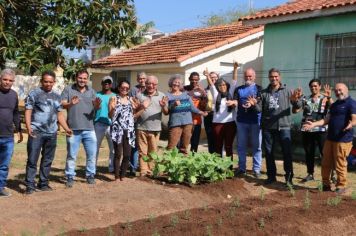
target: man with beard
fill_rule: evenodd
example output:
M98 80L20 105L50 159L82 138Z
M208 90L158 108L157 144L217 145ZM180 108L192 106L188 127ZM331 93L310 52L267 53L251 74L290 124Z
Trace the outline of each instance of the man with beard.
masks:
M252 99L256 100L260 98L261 86L255 84L256 74L253 68L247 68L244 73L244 80L245 84L236 88L234 95L235 97L234 99L238 101L237 121L238 139L237 150L239 159L238 164L238 169L236 173L237 176L244 176L246 173L246 155L248 144L250 142L252 147L253 165L253 173L256 178L259 178L261 174L260 174L262 158L261 144L262 138L260 124L261 112L258 112L255 107L248 101Z
M94 126L95 131L97 140L97 144L96 163L97 163L99 156L99 151L103 138L105 137L107 141L109 149L109 162L108 169L110 173L114 171L114 166L113 162L114 158L114 150L113 143L111 138L110 131L111 120L108 115L109 111L109 102L111 97L116 96L116 94L112 92L112 87L113 81L112 77L108 76L103 76L101 84L102 90L96 94L96 95L100 102L100 106L95 115Z
M310 130L318 126L323 126L328 124L328 130L327 137L323 149L323 155L321 172L323 184L323 191L331 191L331 183L330 178L331 172L334 166L337 175L337 179L335 193L341 194L346 191L347 177L347 157L349 154L352 147L353 133L352 127L356 125L356 102L349 95L347 86L342 83L338 83L335 87L334 92L337 99L330 107L330 111L324 119L314 122L308 121L302 126L306 130Z

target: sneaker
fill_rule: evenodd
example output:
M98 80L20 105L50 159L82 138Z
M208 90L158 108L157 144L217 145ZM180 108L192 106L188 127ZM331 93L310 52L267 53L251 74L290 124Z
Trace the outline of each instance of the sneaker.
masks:
M89 176L87 178L87 183L91 185L95 184L95 179L93 175Z
M314 178L312 174L308 174L305 178L302 179L302 182L306 183L304 182L314 181Z
M235 177L241 177L239 178L246 176L246 171L245 171L238 169L239 170L235 171L235 175L234 173Z
M45 186L38 187L36 188L40 191L52 191L53 189L48 185L43 185Z
M264 181L264 185L268 185L272 184L276 182L276 179L268 179L270 178L267 179Z
M27 187L25 191L25 194L29 195L34 193L36 190L35 189L31 187Z
M344 194L346 192L346 188L336 188L335 191L335 193L340 194Z
M11 193L6 191L3 187L1 190L0 188L0 197L10 197L11 195Z
M253 175L256 179L260 179L261 177L261 173L259 172L254 172Z
M332 191L330 185L323 185L322 187L322 191L325 192Z
M72 188L74 184L74 179L72 178L67 178L67 180L66 184L65 184L67 188Z

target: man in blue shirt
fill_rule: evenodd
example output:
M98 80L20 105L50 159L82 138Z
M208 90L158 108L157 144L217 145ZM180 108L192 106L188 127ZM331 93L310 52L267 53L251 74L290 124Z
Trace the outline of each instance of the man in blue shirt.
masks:
M322 126L328 124L328 130L327 139L324 144L323 153L322 167L321 171L324 191L331 191L331 186L330 175L334 166L337 174L337 180L335 192L341 194L346 191L347 177L347 157L352 149L353 131L352 127L356 125L356 102L349 95L347 86L341 82L335 85L334 93L337 99L330 107L330 111L324 119L314 122L309 121L302 127L306 130L310 130L317 126Z
M15 72L10 69L4 69L0 75L0 139L0 197L7 197L11 195L10 193L5 190L6 182L8 176L9 166L13 152L14 146L14 130L18 136L18 143L22 142L23 138L21 130L20 117L18 106L18 98L17 93L13 90L11 88L15 80Z
M256 75L255 71L251 68L247 68L244 73L244 78L245 84L236 88L234 95L236 100L238 101L237 121L238 139L238 145L237 149L239 160L239 165L238 169L236 173L237 176L242 176L246 174L246 151L249 141L252 147L253 165L253 172L255 177L259 178L261 174L260 173L262 160L262 156L261 145L262 137L260 125L261 112L258 112L255 108L249 101L249 99L260 99L260 95L261 87L255 83Z
M52 89L55 83L55 73L51 71L44 71L40 81L41 87L33 89L29 94L25 102L25 121L29 136L28 139L27 148L28 158L26 168L26 194L31 194L36 191L35 184L35 178L37 170L37 164L40 153L42 154L39 175L39 181L36 188L41 191L51 191L52 189L49 185L49 176L53 160L55 156L55 152L57 143L57 129L58 131L57 120L65 130L67 135L70 136L72 132L67 125L62 111L60 94L56 93Z
M111 97L116 96L116 94L112 92L112 88L113 80L111 76L106 76L102 78L101 86L102 84L102 90L95 95L100 99L100 108L96 112L94 123L94 127L97 139L97 149L96 160L98 160L99 155L99 151L102 141L105 136L108 143L109 151L109 172L114 172L114 166L113 162L114 158L114 149L112 140L110 134L110 130L111 120L108 115L109 101Z

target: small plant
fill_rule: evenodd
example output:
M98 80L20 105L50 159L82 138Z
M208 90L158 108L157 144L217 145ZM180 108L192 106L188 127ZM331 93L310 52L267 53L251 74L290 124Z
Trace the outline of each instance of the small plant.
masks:
M189 210L185 210L184 213L183 219L184 218L186 220L190 220L191 216L191 214Z
M291 197L295 197L295 190L293 186L290 182L287 182L287 187Z
M155 218L155 215L154 214L150 214L148 217L148 221L149 223L153 223Z
M33 234L29 231L25 230L21 232L21 236L32 236Z
M65 236L66 234L65 235L66 229L63 227L65 226L62 226L58 235L61 236Z
M337 196L335 197L329 197L327 200L327 205L332 206L337 206L341 203L342 199L341 196Z
M107 236L114 236L115 235L113 230L111 226L108 228Z
M176 215L172 215L171 219L170 220L170 224L172 227L176 227L176 226L179 222L179 217Z
M323 192L323 183L320 181L318 181L318 183L317 188L319 192Z
M240 201L238 197L237 197L233 200L232 205L233 207L238 208L240 207Z
M235 207L230 207L228 213L228 217L233 218L235 217Z
M265 197L265 190L263 186L261 186L260 191L260 197L261 201L264 201Z
M219 227L222 226L223 222L223 218L221 217L220 216L217 220L217 224Z
M208 204L204 204L203 209L205 210L203 211L208 211L209 207Z
M356 191L354 191L356 190L352 191L351 196L352 200L356 200Z
M271 219L272 217L272 212L271 208L268 208L268 218Z
M88 230L84 227L81 227L79 231L82 232L84 232Z
M157 229L156 228L152 235L153 236L160 236L160 235Z
M265 222L263 217L261 217L259 221L258 225L260 229L264 229L265 225Z
M208 236L212 236L212 225L207 225L206 228L206 232Z
M125 221L127 222L121 227L130 231L131 231L132 227L132 224L130 220Z
M307 189L304 201L304 208L305 210L309 210L311 205L311 200L309 195L309 191Z

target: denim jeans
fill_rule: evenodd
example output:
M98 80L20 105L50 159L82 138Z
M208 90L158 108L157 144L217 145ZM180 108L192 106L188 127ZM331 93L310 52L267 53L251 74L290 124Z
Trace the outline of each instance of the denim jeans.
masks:
M105 137L107 141L109 149L109 164L108 166L109 172L113 172L114 170L114 162L113 164L114 158L114 148L110 133L110 125L102 123L103 122L96 122L94 126L96 136L97 140L97 145L96 160L96 164L99 157L99 152L102 141L104 138Z
M136 137L135 147L131 149L131 153L130 162L129 164L132 172L136 172L138 168L139 162L139 153L137 144L138 142Z
M94 130L74 130L73 135L67 138L67 158L65 172L67 178L73 178L76 174L75 170L76 164L77 155L79 150L80 144L82 142L85 150L86 156L86 177L95 175L96 171L96 163L97 141L96 136Z
M197 152L199 144L200 138L201 128L201 124L196 124L198 125L193 125L192 132L191 141L190 139L191 146L190 151L193 152Z
M249 143L251 144L253 160L253 171L256 173L260 173L262 162L262 152L261 147L262 137L261 130L259 124L252 124L237 122L237 128L238 132L237 133L238 141L237 148L239 169L242 171L246 171L246 158L247 148Z
M276 167L274 153L275 145L277 140L279 141L281 146L283 157L284 162L285 180L287 181L291 181L293 177L293 167L291 149L291 136L290 129L284 129L280 130L263 130L263 142L265 150L267 170L268 179L275 180L276 178Z
M8 176L9 166L13 152L14 146L14 138L12 137L0 137L0 190L4 188L6 185L6 181Z
M208 149L209 153L214 153L215 151L214 144L215 146L213 130L212 126L213 116L213 112L209 112L209 114L205 117L204 118L204 126L207 138L208 144Z
M39 174L39 178L38 187L47 186L49 181L49 175L51 170L51 166L55 156L55 152L57 143L57 133L51 134L46 134L39 132L34 131L35 137L29 136L27 145L27 149L28 157L26 167L26 176L25 180L27 188L35 188L35 179L37 171L37 165L40 154L41 154L41 158Z

